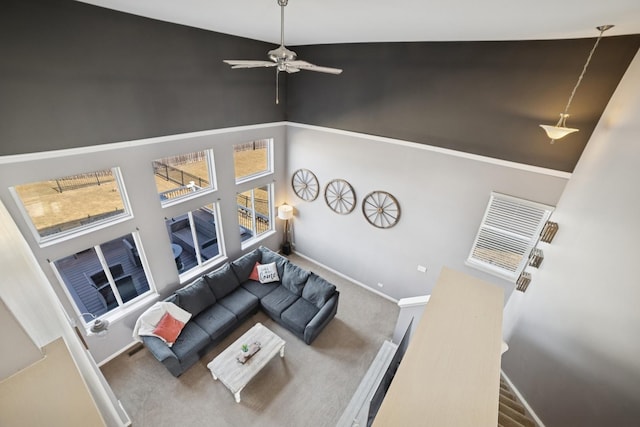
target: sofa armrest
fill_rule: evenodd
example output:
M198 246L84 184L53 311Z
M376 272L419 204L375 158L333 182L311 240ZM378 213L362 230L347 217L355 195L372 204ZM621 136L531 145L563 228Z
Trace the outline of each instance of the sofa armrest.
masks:
M151 336L141 336L144 343L147 348L155 358L163 364L169 370L171 374L177 377L182 373L182 368L175 353L159 338Z
M338 306L339 297L339 293L337 290L332 297L328 300L314 317L307 325L304 332L304 341L307 345L311 343L331 320L336 315Z

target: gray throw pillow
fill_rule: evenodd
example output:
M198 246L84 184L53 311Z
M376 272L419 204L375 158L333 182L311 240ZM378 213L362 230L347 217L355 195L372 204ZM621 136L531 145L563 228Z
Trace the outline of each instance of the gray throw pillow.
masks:
M247 281L254 267L256 262L261 262L262 256L262 252L255 248L254 250L244 255L231 263L232 269L241 284Z
M208 307L216 303L216 299L207 282L201 277L192 283L176 291L177 299L177 305L195 316Z
M309 277L309 272L301 268L290 262L287 262L284 266L284 271L282 276L280 280L283 286L298 296L302 295L303 288Z
M313 273L312 272L307 281L302 293L302 297L316 306L316 307L320 308L332 297L336 290L335 285L331 284L319 276Z
M208 273L204 276L210 288L213 292L218 301L240 286L240 284L235 274L232 270L230 264L227 263L218 269Z

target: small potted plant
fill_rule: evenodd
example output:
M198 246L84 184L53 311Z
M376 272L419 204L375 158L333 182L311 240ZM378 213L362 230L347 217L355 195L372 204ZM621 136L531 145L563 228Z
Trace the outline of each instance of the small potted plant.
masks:
M246 354L247 353L249 352L249 348L247 344L243 344L241 347L242 352Z

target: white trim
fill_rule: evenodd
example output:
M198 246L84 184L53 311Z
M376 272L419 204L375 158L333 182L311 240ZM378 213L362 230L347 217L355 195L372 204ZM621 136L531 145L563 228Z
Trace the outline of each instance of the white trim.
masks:
M420 296L405 298L400 299L397 304L401 308L407 308L412 307L423 306L427 304L429 300L431 295L423 295L425 296Z
M0 164L6 164L62 157L74 155L99 152L130 147L135 147L190 138L244 131L259 130L273 127L284 126L288 123L283 121L251 125L192 132L133 140L72 148L33 153L0 156Z
M92 153L129 147L134 147L172 141L181 139L245 131L258 130L275 127L284 126L327 132L346 136L370 139L375 141L430 151L462 158L559 178L570 179L573 173L561 171L499 159L415 142L373 135L359 132L349 131L313 125L284 121L199 131L111 143L33 153L0 156L0 165L18 162L54 158L87 153Z
M45 159L124 148L172 141L178 139L191 138L235 132L257 130L281 126L288 126L326 132L353 137L364 138L381 142L398 145L440 153L505 167L566 179L571 179L572 173L519 163L425 144L356 132L285 121L266 123L176 134L171 135L95 145L90 146L33 153L0 156L0 164L8 164L16 162Z
M312 125L287 122L287 126L326 132L347 136L354 137L364 138L380 142L398 145L425 150L448 155L501 166L565 179L569 180L573 173L561 171L530 165L464 152L454 150L425 144L385 137L356 132L330 128Z
M529 416L533 419L537 426L538 427L545 427L544 423L540 419L535 412L524 398L522 394L518 390L513 383L501 368L501 374L505 381L509 386L519 400L521 404L525 407L525 410Z
M309 261L314 263L336 275L341 277L363 288L396 304L399 301L383 293L352 278L329 267L319 262L312 258L297 251L294 251L295 254Z

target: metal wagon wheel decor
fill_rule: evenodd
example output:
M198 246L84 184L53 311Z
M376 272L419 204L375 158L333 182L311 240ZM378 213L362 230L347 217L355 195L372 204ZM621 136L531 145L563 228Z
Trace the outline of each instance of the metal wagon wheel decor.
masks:
M399 204L396 198L388 192L382 191L375 191L370 193L363 199L362 206L362 210L365 217L370 224L378 228L390 228L397 224L400 217L401 212Z
M295 171L292 177L292 186L295 193L299 198L305 201L313 201L318 197L319 191L319 183L315 175L309 169L300 169Z
M356 198L355 193L351 185L346 180L340 179L336 179L329 182L325 188L324 196L326 202L330 209L339 214L348 214L354 210L356 203Z

